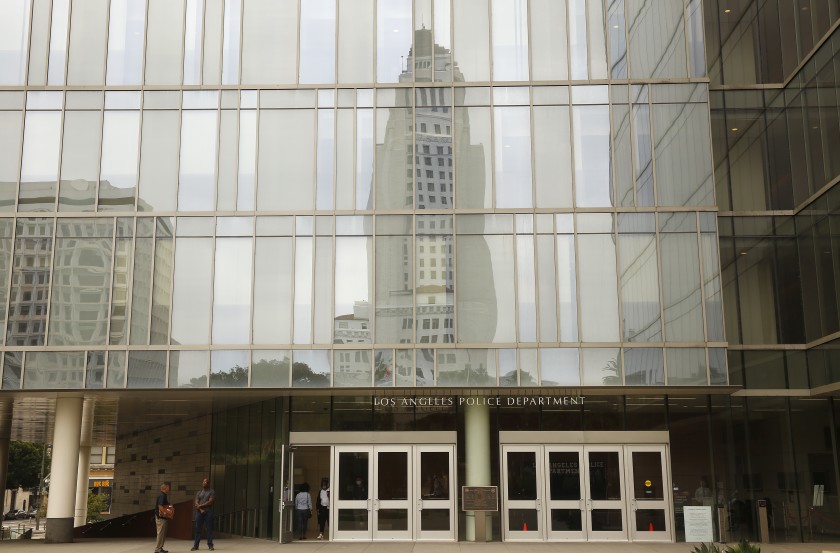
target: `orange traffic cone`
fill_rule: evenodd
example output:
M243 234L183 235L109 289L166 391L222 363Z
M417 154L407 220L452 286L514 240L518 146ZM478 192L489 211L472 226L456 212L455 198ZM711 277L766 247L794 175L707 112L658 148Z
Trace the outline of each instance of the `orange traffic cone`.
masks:
M527 522L524 522L523 525L523 529L521 530L525 531L528 531Z
M649 525L649 531L652 532L654 531L654 526L652 522L650 522Z

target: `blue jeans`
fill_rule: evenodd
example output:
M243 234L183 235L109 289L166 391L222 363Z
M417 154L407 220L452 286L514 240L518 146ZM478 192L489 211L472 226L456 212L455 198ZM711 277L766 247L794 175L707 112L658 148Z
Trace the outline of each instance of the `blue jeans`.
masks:
M200 540L202 527L206 527L207 546L212 547L213 545L213 515L212 510L206 509L203 513L197 510L194 525L194 546L198 548Z
M296 515L296 523L297 521L296 529L298 536L301 538L305 536L308 525L308 521L311 514L309 510L300 509L296 509L295 513Z

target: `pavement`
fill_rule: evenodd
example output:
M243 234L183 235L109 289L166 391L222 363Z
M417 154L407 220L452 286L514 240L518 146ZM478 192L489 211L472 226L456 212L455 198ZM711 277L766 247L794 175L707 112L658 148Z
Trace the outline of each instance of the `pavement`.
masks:
M327 542L311 540L281 544L277 542L246 538L217 539L215 541L215 551L222 553L432 553L690 553L696 544L674 543L645 544L641 543L569 543L565 542L539 543L509 543L493 542L487 543L451 542ZM155 541L151 538L131 538L127 539L85 539L65 544L47 544L41 539L0 541L0 552L43 553L153 553ZM801 543L797 544L760 544L762 553L840 553L840 543ZM188 552L192 544L189 540L167 539L165 546L170 553ZM207 553L207 546L202 542L200 551Z

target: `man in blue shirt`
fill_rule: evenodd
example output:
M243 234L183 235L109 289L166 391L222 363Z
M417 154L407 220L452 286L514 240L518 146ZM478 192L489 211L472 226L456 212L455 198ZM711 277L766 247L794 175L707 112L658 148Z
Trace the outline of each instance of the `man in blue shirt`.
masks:
M199 549L202 527L206 527L206 537L209 550L214 550L213 539L213 513L212 506L215 501L215 492L209 485L209 479L205 478L202 482L202 489L197 492L194 501L195 518L194 533L194 544L190 551L195 551Z

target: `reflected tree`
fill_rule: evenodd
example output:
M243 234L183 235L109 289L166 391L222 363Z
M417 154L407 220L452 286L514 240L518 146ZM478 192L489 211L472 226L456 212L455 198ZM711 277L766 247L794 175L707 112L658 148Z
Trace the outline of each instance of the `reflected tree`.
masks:
M330 382L328 374L314 372L308 364L299 362L295 362L292 366L292 377L293 385L297 387L328 387Z
M602 379L603 385L621 385L621 374L617 359L610 359L604 368L603 367L601 372L606 374Z

